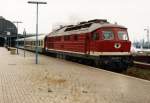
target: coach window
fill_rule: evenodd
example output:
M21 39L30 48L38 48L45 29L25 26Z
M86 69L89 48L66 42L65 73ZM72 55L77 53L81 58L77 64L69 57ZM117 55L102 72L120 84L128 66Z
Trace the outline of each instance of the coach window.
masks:
M36 43L34 40L34 47Z
M39 41L39 46L41 46L41 41Z
M92 40L99 40L99 33L98 32L94 32L92 35Z
M40 40L38 43L38 46L40 46Z
M114 39L114 35L112 31L103 31L103 36L104 40L110 40Z
M41 46L43 46L43 41L41 41Z

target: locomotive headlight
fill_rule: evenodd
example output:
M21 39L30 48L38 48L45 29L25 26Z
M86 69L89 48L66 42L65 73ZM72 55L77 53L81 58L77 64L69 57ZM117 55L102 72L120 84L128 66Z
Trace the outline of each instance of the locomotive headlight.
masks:
M121 46L121 44L119 43L115 43L114 46L116 49L120 48Z

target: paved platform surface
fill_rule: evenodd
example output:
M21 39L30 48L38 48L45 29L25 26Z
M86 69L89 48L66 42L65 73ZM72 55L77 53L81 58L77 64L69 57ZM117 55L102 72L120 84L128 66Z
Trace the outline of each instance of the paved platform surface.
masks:
M0 103L150 103L150 81L140 79L106 71L99 69L99 70L92 67L86 66L80 64L74 63L59 59L49 57L41 55L39 59L40 61L38 65L34 64L35 63L34 58L34 54L27 52L25 59L23 56L23 52L19 51L20 55L12 55L4 48L0 48Z

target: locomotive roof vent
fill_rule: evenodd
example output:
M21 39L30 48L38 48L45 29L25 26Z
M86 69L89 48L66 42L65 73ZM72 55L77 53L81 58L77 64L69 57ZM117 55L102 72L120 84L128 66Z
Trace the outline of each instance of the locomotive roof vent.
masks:
M67 25L67 27L71 27L75 25L73 25Z
M95 20L90 20L87 22L92 23L107 23L109 22L105 19L93 19Z
M79 24L84 24L88 22L86 21L82 21L84 22L80 22Z
M64 31L66 31L79 30L79 29L86 28L90 27L92 24L90 23L85 23L87 24L82 24L81 26L81 24L74 26L69 27Z
M87 21L80 22L80 23L76 25L72 25L66 26L67 28L66 27L65 32L69 31L78 30L85 28L89 28L93 23L101 23L99 24L110 23L105 19L93 19L95 20L90 20L86 22Z

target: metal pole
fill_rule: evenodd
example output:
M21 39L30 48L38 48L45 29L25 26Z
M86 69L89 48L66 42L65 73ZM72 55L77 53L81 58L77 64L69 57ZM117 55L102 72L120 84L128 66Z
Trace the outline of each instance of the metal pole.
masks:
M35 49L36 53L36 64L38 64L38 4L47 4L47 2L43 2L33 1L28 1L28 3L35 4L36 4L37 8L36 6L37 9L36 14L36 49L35 47L36 51Z
M15 21L12 23L16 23L17 25L17 41L18 39L18 23L24 23L20 21ZM17 54L19 54L18 51L18 40L17 43Z
M25 44L26 46L25 42L26 34L25 28L23 33L24 35L24 59L25 57Z
M17 23L17 41L18 39L18 21ZM17 42L17 55L18 53L18 40Z
M36 64L38 64L38 2L37 4L37 11L36 15L37 13L36 18L37 16L36 21Z
M146 30L147 34L147 38L148 48L149 50L150 46L149 35L149 28L143 30Z
M10 37L10 48L11 46L11 35Z
M150 44L149 37L149 28L147 31L147 36L148 46L148 50L150 48Z
M8 47L10 47L9 41L10 39L8 36L7 39Z
M5 48L7 44L7 37L5 35Z

